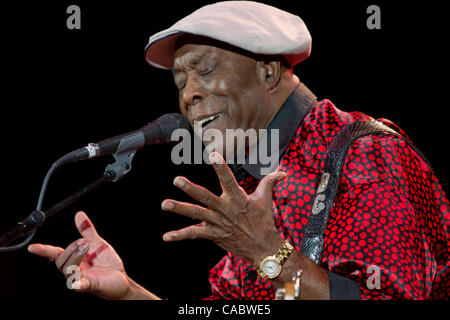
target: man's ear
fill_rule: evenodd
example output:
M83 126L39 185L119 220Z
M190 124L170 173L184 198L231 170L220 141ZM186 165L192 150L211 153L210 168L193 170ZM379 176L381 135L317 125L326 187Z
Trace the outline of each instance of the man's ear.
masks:
M279 61L269 61L271 62L264 61L260 61L257 63L258 73L261 82L266 84L268 90L272 91L277 88L281 78L281 65Z

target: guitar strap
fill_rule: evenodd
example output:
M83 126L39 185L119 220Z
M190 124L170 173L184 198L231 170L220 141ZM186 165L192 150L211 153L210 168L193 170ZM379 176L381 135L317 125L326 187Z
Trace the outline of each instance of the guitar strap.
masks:
M431 169L431 166L428 161L418 149L407 139L394 130L380 122L375 120L353 122L344 128L333 141L328 152L320 182L317 189L312 210L309 216L302 241L300 252L307 256L317 264L321 262L324 244L323 237L330 211L332 208L339 184L341 173L349 147L353 144L355 140L363 136L370 135L382 135L386 133L397 135L403 139L412 149L418 153Z

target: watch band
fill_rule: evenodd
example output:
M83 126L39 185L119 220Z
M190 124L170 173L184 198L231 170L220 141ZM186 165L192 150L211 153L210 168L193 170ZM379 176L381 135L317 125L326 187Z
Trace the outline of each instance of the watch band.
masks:
M281 248L280 249L277 255L277 258L281 266L282 265L283 265L292 252L294 248L288 241L285 241L285 242Z

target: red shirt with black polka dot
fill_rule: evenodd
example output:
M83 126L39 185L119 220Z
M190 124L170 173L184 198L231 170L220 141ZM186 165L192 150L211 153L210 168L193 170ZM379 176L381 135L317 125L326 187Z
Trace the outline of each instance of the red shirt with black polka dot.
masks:
M359 283L362 299L447 299L450 292L449 232L450 210L448 201L434 173L424 160L401 139L394 135L386 133L380 136L367 136L357 139L350 148L343 169L338 190L324 235L324 250L321 266L329 271L343 276ZM330 143L343 127L354 121L374 120L359 112L344 112L335 107L329 100L323 100L314 105L299 126L283 154L278 169L287 173L288 178L277 185L274 190L273 210L275 223L282 237L288 240L300 251L303 232L312 208L316 191ZM228 252L209 273L212 295L206 299L274 299L275 290L269 281L253 275L256 268L241 258ZM238 182L249 193L253 192L260 180L250 175ZM377 119L405 136L404 132L389 120Z

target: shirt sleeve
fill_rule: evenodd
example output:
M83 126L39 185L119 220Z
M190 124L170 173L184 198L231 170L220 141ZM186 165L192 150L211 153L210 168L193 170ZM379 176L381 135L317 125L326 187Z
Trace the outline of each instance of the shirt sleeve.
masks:
M212 294L204 299L207 300L216 300L220 299L231 300L273 300L275 297L275 289L268 280L263 279L257 275L255 267L248 262L228 252L210 271L209 278Z
M240 299L240 289L238 285L238 279L239 275L237 267L234 262L235 258L231 253L227 253L210 271L209 276L209 280L211 288L211 295L204 300Z
M324 235L325 243L323 261L330 271L359 283L362 299L429 299L448 296L450 284L448 275L449 265L448 253L449 241L448 228L450 215L448 202L431 168L403 140L389 136L385 137L369 136L358 139L350 149L343 168L338 193Z

